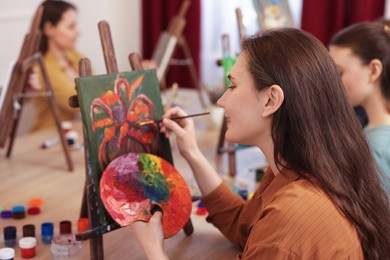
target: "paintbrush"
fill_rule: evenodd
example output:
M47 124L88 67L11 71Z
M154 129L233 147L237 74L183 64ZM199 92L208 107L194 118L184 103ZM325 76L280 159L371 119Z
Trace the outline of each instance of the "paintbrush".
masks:
M204 113L193 114L191 115L183 116L168 118L171 120L178 120L191 117L195 117L199 116L206 115L210 114L210 112L206 112ZM157 124L163 121L163 119L159 119L157 120L149 120L141 122L140 123L139 125L142 126L148 124L157 123Z

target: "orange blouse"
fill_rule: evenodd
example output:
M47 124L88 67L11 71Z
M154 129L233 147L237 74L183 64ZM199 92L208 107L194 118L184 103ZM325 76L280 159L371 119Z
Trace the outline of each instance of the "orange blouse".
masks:
M234 244L244 252L236 259L364 259L360 242L355 228L339 211L327 195L316 184L302 178L292 171L285 171L275 176L272 171L268 170L252 199L246 202L231 190L227 184L223 183L211 193L202 199L209 213L207 220L212 223Z

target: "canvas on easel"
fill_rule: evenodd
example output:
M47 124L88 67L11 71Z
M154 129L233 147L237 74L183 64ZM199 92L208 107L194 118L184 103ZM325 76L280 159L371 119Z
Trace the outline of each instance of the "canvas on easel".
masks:
M107 22L103 21L98 24L107 72L105 75L92 76L90 61L86 58L81 60L79 65L80 77L76 79L77 96L70 97L70 106L75 107L80 107L82 117L86 167L86 182L81 213L81 217L89 216L90 230L76 235L77 240L90 240L91 259L104 259L103 234L114 230L126 223L117 219L123 217L119 213L129 213L131 206L123 211L118 210L131 200L135 197L122 194L141 194L147 197L156 192L165 192L174 186L170 185L160 185L167 181L166 176L160 175L157 183L152 182L157 179L148 173L145 168L159 169L163 172L172 172L173 167L164 167L172 164L172 156L168 139L160 133L154 120L161 118L163 110L159 85L155 70L143 70L140 57L134 53L130 55L129 59L133 71L119 73L112 41L110 29ZM131 181L124 180L123 170L133 170L135 178L138 182L153 184L152 193L150 189L135 188L136 181ZM180 226L188 236L193 232L192 224L189 219ZM122 187L126 191L121 194L120 203L114 198ZM188 219L191 209L191 197L188 190L188 212ZM144 215L151 216L152 212L147 211ZM121 167L125 164L134 166L130 167Z
M294 23L293 22L292 14L290 8L288 0L252 0L254 5L255 11L257 12L260 29L262 31L273 28L280 27L292 27Z
M185 18L191 2L190 0L184 0L181 5L178 14L170 20L167 30L161 33L151 58L157 63L157 76L162 86L169 68L172 64L172 58L176 50L180 49L184 55L185 59L181 61L188 68L192 83L197 89L200 101L203 107L207 106L201 93L202 89L202 85L196 71L192 56L186 39L183 34L184 29L187 22Z

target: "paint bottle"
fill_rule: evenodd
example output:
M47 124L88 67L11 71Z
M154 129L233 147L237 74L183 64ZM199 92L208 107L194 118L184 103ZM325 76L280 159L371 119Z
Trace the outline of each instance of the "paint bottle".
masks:
M31 224L28 224L23 226L23 237L35 237L35 225Z
M72 122L68 121L65 121L61 122L61 127L63 131L64 135L65 134L71 130L73 125Z
M41 224L41 229L42 239L43 243L48 244L50 244L53 238L53 236L54 224L51 222L46 222Z
M248 199L248 191L245 189L239 189L238 193L243 199L243 200L247 201Z
M40 207L43 203L43 199L41 198L31 198L29 201L29 206L34 207Z
M7 219L12 218L13 212L9 210L3 210L0 214L1 218L3 219Z
M69 259L76 260L82 260L82 245L80 241L76 241L75 236L71 234L62 234L54 237L52 241L50 250L51 252L51 259L54 260L60 260L64 259L71 260Z
M7 248L8 247L14 247L16 244L16 227L14 226L7 226L3 228L4 234L4 242Z
M15 250L13 248L5 247L6 248L1 248L0 251L0 260L13 260L15 256Z
M32 258L36 256L36 247L37 243L36 238L32 237L24 237L19 240L19 246L22 258Z
M60 234L71 234L72 232L72 225L71 221L67 220L65 220L60 222Z
M88 230L89 228L89 219L87 218L80 218L79 220L78 218L77 225L77 232L80 233L81 233Z
M41 213L39 212L41 212L39 207L29 207L27 210L27 214L30 215L37 215Z
M198 206L196 212L197 215L205 215L207 214L207 210L204 206L202 202L200 202L196 205Z
M78 134L77 132L72 130L72 131L67 132L65 135L66 140L68 144L69 145L71 146L76 144L78 139Z
M14 219L20 219L25 218L26 213L25 212L25 207L23 206L17 205L19 206L14 206L12 209L13 214L12 217Z

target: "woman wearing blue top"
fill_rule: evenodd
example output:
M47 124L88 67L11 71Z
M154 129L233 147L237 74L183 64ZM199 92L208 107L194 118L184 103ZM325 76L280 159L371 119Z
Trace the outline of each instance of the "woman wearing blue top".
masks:
M334 36L330 44L329 51L339 70L342 80L350 98L351 104L355 106L361 105L365 110L369 121L364 130L366 136L372 153L382 174L383 183L390 198L390 87L390 27L380 23L374 23L364 22L351 25Z

